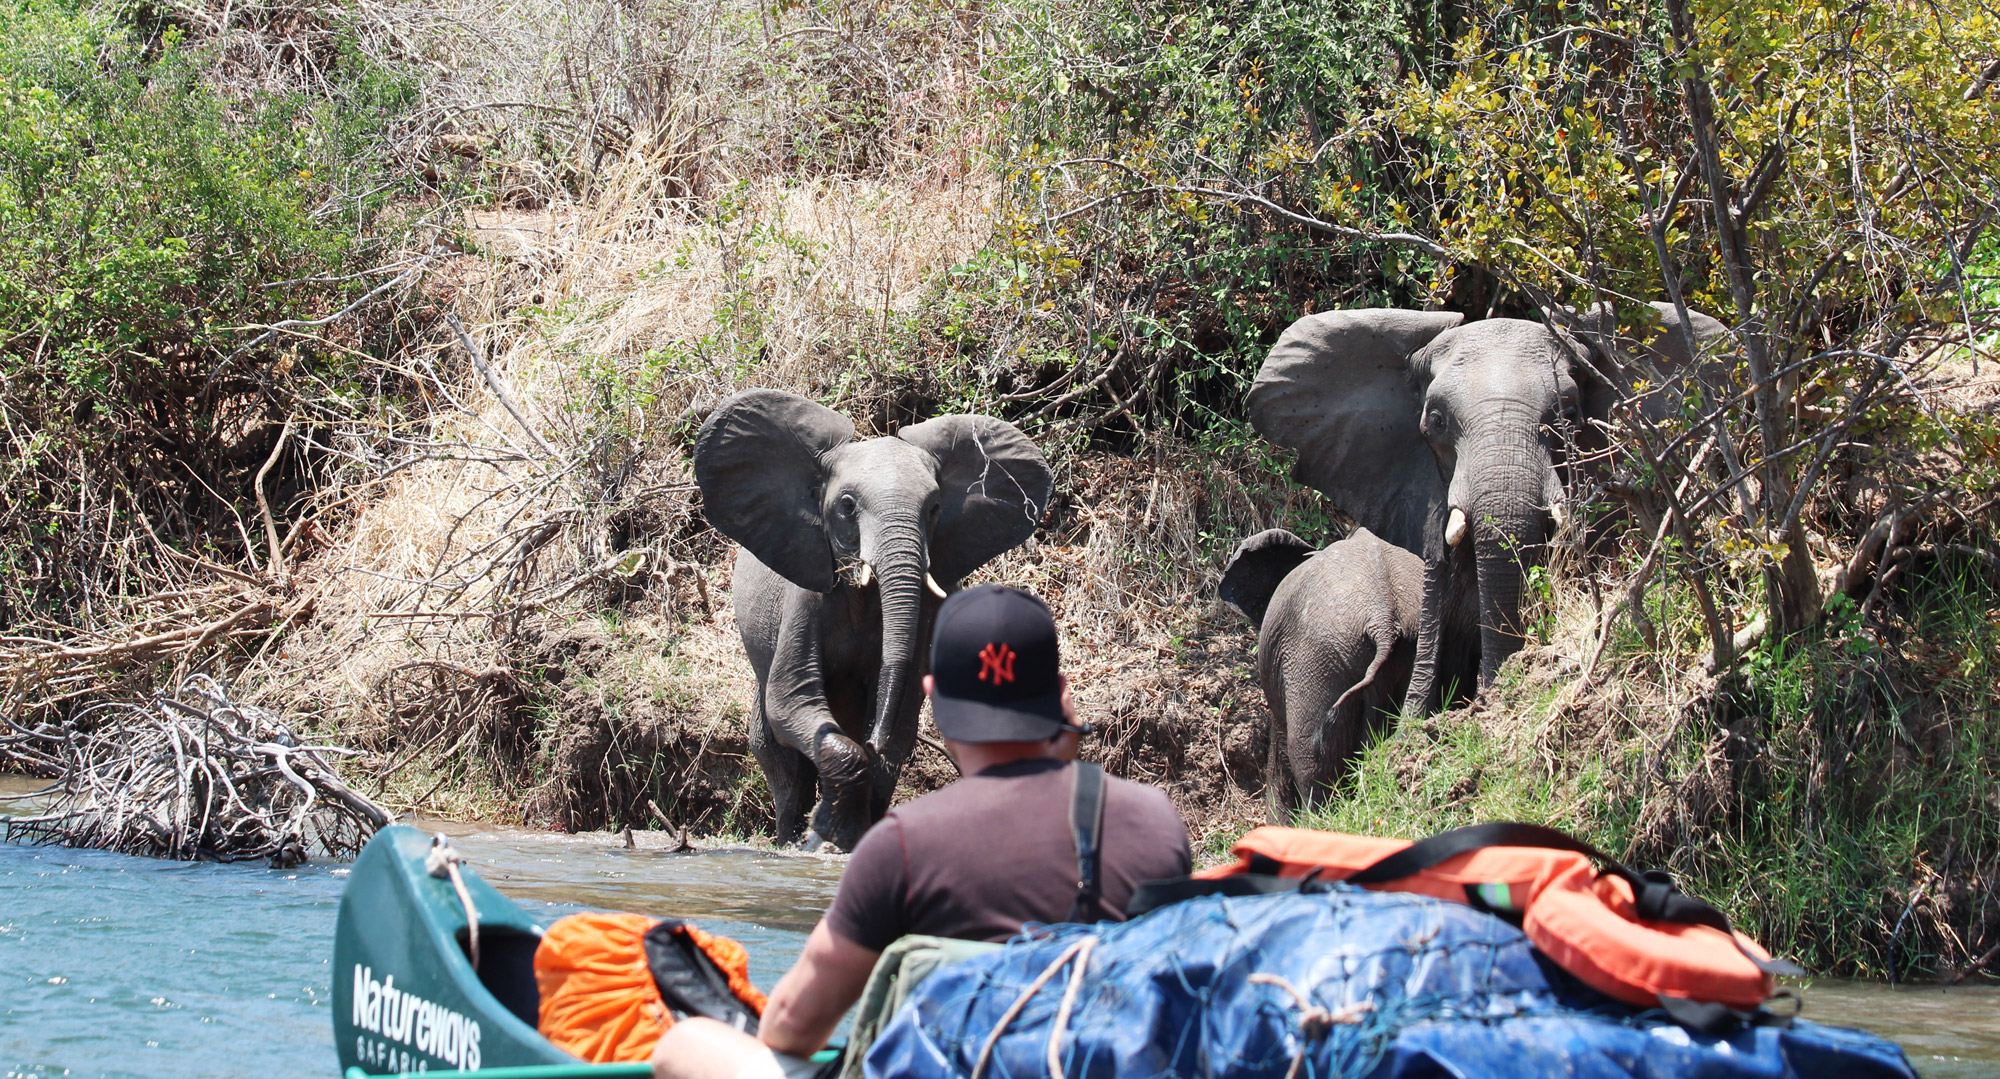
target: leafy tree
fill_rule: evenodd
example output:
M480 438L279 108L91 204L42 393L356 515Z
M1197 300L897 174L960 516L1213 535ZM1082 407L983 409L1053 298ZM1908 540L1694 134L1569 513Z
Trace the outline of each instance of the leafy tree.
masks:
M1992 448L1910 392L1925 367L1980 356L1999 316L1990 297L1990 229L2000 215L2000 108L1995 107L2000 17L1984 7L1949 11L1915 0L1862 3L1699 0L1595 0L1585 3L1486 3L1424 9L1356 3L1313 17L1284 4L1200 14L1171 5L1115 7L1127 30L1096 51L1068 45L1053 21L1039 39L1038 93L1022 95L1019 247L1038 262L1044 291L1104 273L1088 232L1115 206L1153 243L1120 250L1181 251L1180 266L1268 248L1274 266L1258 284L1284 297L1226 325L1249 360L1259 336L1306 304L1412 301L1531 316L1546 305L1612 303L1627 331L1644 337L1652 298L1709 310L1731 325L1735 385L1655 426L1630 409L1622 421L1636 460L1611 488L1665 525L1656 540L1697 591L1719 667L1729 667L1738 648L1726 591L1745 574L1763 582L1762 625L1782 633L1814 622L1822 605L1805 523L1828 472L1869 451L1887 477L1893 512L1952 500L1970 476L1994 477ZM1894 438L1899 453L1857 448L1863 432ZM1174 280L1162 263L1140 262L1138 273Z
M1197 3L1190 0L1115 0L1097 5L1045 0L1005 13L1008 51L998 68L1006 121L1000 153L1010 186L997 265L985 266L1002 294L989 321L957 339L998 389L1035 403L1038 416L1074 412L1086 427L1152 419L1200 431L1232 418L1263 343L1309 306L1414 299L1411 283L1428 277L1428 262L1392 244L1348 242L1392 225L1393 208L1373 196L1389 181L1379 148L1343 136L1384 103L1402 72L1420 70L1447 22L1446 5L1422 0L1366 0ZM1291 212L1336 182L1359 185L1355 227Z
M265 463L300 385L318 397L344 377L343 347L320 331L301 336L277 332L273 324L318 321L380 284L353 274L371 251L355 236L380 202L366 153L370 133L407 93L394 81L350 79L342 102L276 95L227 99L208 82L208 61L171 30L151 37L111 17L54 2L0 2L0 426L10 450L0 497L0 625L67 603L89 586L113 590L133 551L111 556L129 534L169 537L185 549L249 549L233 503L250 498L250 479Z
M1770 628L1791 631L1816 619L1821 598L1800 520L1851 429L1909 387L1912 367L1977 340L1993 313L1973 310L1965 263L2000 206L1992 41L2000 26L1991 12L1941 13L1929 4L1757 4L1643 0L1581 7L1557 26L1496 17L1459 43L1451 80L1437 88L1413 83L1375 122L1434 136L1411 160L1435 195L1428 208L1437 235L1466 261L1492 266L1529 293L1589 300L1660 296L1709 309L1733 324L1739 359L1737 394L1675 430L1634 430L1683 543L1696 547L1704 507L1713 526L1708 547L1760 563ZM1705 428L1737 484L1697 482L1689 427ZM1718 665L1732 660L1729 627L1711 624Z

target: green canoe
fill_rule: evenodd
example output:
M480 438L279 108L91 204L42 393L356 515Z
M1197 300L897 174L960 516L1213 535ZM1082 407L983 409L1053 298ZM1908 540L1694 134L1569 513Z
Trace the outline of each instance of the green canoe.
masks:
M556 1047L536 1031L539 995L532 962L544 929L520 907L485 882L444 844L409 826L396 825L377 832L354 862L338 911L333 958L333 1029L343 1079L477 1071L489 1079L616 1079L651 1075L647 1063L589 1064ZM478 964L474 965L469 910L476 915ZM823 1062L838 1053L830 1049L815 1057Z
M543 930L528 914L460 862L456 872L466 898L462 899L449 871L438 877L427 868L434 840L415 828L397 825L380 830L356 859L339 907L332 971L334 1036L343 1074L354 1067L369 1075L579 1064L579 1060L546 1040L535 1030L539 998L532 961ZM477 971L471 963L467 898L477 915L480 962ZM647 1074L643 1066L626 1066L624 1072ZM590 1068L584 1074L611 1075L603 1068Z

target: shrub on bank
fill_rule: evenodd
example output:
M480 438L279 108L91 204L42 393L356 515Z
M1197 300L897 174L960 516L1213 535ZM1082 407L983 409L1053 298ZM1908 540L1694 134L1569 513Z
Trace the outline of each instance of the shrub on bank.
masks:
M990 70L1001 124L992 162L1005 184L993 243L948 284L944 304L961 310L942 327L945 345L961 362L957 378L1022 412L1054 415L1118 443L1163 430L1185 436L1241 421L1241 396L1268 346L1288 323L1311 309L1418 302L1438 265L1385 243L1347 242L1275 209L1337 197L1372 225L1393 229L1401 178L1384 171L1379 147L1331 140L1383 104L1402 73L1421 70L1446 28L1448 5L1419 0L1247 3L1026 0L995 13L1003 50ZM1256 201L1218 190L1218 171L1241 177Z
M1629 0L1592 4L1353 2L1307 10L1280 4L1074 4L1016 4L998 271L953 320L963 364L1010 408L1037 413L1059 398L1073 423L1120 447L1152 438L1210 439L1242 415L1242 389L1278 330L1304 310L1388 304L1540 319L1543 305L1608 303L1639 338L1650 335L1649 299L1679 299L1728 323L1727 377L1701 397L1676 393L1664 419L1618 416L1610 433L1625 455L1570 474L1568 496L1591 509L1591 556L1538 567L1532 585L1588 607L1591 632L1560 640L1523 683L1497 688L1481 714L1407 724L1330 798L1323 824L1414 835L1474 819L1549 819L1678 870L1772 939L1828 969L1876 973L1970 962L2000 937L1991 755L1995 739L1991 672L1949 675L1906 658L1992 638L1926 611L1992 612L1977 575L1995 571L2000 448L1974 345L1994 332L1995 100L1991 12L1940 22L1915 2L1855 6ZM1529 616L1544 644L1573 610Z
M1313 828L1412 837L1491 819L1545 822L1585 838L1637 867L1669 869L1687 891L1719 903L1744 929L1820 975L1879 978L1937 976L1978 958L2000 932L2000 898L1992 887L2000 857L2000 695L2000 588L1963 564L1940 560L1918 570L1885 634L1866 632L1855 604L1839 602L1823 630L1755 648L1733 688L1686 672L1631 633L1614 635L1593 671L1582 670L1595 614L1582 594L1558 601L1555 618L1573 631L1512 661L1484 706L1403 722L1369 747L1348 780L1300 822ZM1663 635L1699 633L1692 601L1655 585Z
M323 319L380 281L352 276L375 251L366 229L383 195L368 173L367 145L381 117L399 105L394 82L345 79L332 97L223 93L214 81L216 56L188 46L177 29L146 32L104 10L41 0L0 3L0 403L9 452L0 498L0 625L128 587L147 555L127 542L148 527L176 546L256 562L232 516L255 511L250 483L300 399L329 396L345 375L343 326L271 333L273 322Z

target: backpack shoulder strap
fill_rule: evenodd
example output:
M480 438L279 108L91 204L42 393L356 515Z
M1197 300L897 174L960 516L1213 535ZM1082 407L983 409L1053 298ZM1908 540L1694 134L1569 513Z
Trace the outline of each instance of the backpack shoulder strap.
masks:
M1074 922L1087 915L1094 920L1102 916L1100 881L1100 849L1105 780L1102 767L1094 763L1078 761L1074 765L1074 780L1070 819L1078 861L1076 894L1065 921Z

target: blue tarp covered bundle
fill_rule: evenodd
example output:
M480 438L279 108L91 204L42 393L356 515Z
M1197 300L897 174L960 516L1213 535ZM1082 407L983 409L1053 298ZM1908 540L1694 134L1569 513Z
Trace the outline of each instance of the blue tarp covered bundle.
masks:
M1377 893L1340 885L1328 893L1193 899L1122 925L1064 926L940 970L918 987L866 1056L868 1079L1051 1079L1422 1077L1853 1077L1914 1077L1899 1048L1875 1036L1798 1021L1789 1028L1754 1025L1722 1038L1692 1034L1657 1011L1641 1012L1609 1000L1545 965L1516 927L1467 907L1402 893Z

